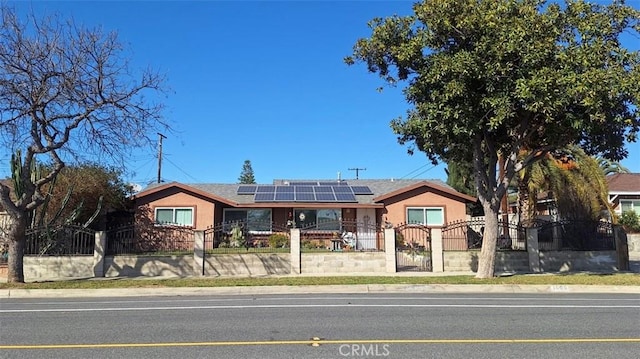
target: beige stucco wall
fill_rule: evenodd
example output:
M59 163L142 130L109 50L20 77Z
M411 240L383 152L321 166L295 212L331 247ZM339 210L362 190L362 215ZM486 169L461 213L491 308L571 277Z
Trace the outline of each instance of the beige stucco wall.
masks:
M301 273L326 274L353 274L382 273L386 271L386 258L384 252L341 252L337 253L301 253Z
M153 276L189 276L194 275L194 262L193 255L175 256L136 256L120 255L118 256L107 256L104 261L104 269L105 277L122 277Z
M291 270L290 254L286 253L252 253L250 254L235 254L213 255L208 255L205 260L205 275L210 276L249 276L282 275L289 274Z
M444 223L466 219L466 206L460 199L443 192L433 190L426 187L421 187L394 197L384 201L386 209L386 213L384 215L388 221L395 225L407 222L406 211L407 207L440 207L444 208Z
M214 224L214 216L215 204L208 199L191 193L185 192L175 188L169 188L167 190L152 194L136 201L137 217L143 214L142 211L148 210L152 221L154 217L155 208L160 207L194 207L194 226L196 230L203 230Z
M76 278L89 278L94 277L94 256L24 256L23 266L25 281L33 281L53 279Z
M545 251L540 253L540 265L542 270L546 272L550 272L589 271L618 271L617 260L617 256L615 251Z
M468 251L443 251L444 272L471 271L476 272L478 267L478 259L480 251L476 250ZM496 251L495 272L529 272L529 261L527 251Z

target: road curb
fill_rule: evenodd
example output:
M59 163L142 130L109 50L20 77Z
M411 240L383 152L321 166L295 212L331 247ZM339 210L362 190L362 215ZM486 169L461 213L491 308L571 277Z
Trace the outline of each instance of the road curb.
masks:
M74 289L6 289L0 290L0 298L75 298L159 296L229 295L323 294L392 293L500 293L523 294L548 293L604 293L627 294L640 294L640 286L567 285L477 285L417 284L413 285L401 284L365 284L361 285L317 285L295 286L197 287L147 288Z

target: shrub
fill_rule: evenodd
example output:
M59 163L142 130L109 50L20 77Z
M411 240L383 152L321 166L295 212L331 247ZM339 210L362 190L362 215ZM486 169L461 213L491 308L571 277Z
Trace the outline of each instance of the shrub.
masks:
M624 227L627 232L635 233L640 232L640 219L638 214L634 211L624 211L620 217L619 223Z
M274 233L268 237L269 247L274 248L288 248L289 240L289 239L286 235L278 233Z

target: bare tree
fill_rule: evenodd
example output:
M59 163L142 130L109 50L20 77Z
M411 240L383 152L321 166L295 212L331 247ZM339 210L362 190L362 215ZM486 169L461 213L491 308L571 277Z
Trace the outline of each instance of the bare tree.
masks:
M124 48L113 32L107 33L99 29L88 29L54 16L39 19L30 14L25 21L18 18L14 9L2 4L0 10L2 21L0 29L0 144L14 153L13 168L14 185L18 190L12 194L8 186L0 184L0 203L10 217L8 232L9 245L8 282L24 282L23 261L28 213L43 204L46 194L42 189L54 179L66 164L80 157L95 159L109 159L121 164L132 148L152 143L149 135L168 128L161 118L162 105L145 97L162 94L163 77L157 72L149 69L136 73L131 71ZM31 168L37 162L47 163L52 170L40 178L31 176Z

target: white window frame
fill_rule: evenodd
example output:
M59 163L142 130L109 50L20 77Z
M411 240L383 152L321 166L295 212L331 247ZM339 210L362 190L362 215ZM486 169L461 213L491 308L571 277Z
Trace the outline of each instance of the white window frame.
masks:
M298 226L298 219L296 216L296 211L315 211L316 217L315 227L308 229L311 231L321 233L319 232L325 233L329 233L338 231L342 231L342 222L341 218L342 214L342 208L294 208L293 211L294 217L294 221ZM338 222L341 228L325 229L318 229L318 211L327 210L336 211L338 214L337 222Z
M630 205L630 210L635 212L640 215L640 199L620 199L620 210L621 214L624 210L623 209L623 203L629 203ZM637 206L635 205L638 204Z
M246 213L244 221L248 224L248 212L254 210L252 211L259 210L269 210L269 217L270 229L266 231L262 231L250 230L249 233L254 234L269 234L273 233L272 223L273 221L273 209L269 208L223 208L223 223L226 223L227 212L231 211L232 212L244 212ZM232 226L230 224L229 228L224 228L225 231L230 231Z
M444 226L445 218L445 211L444 207L430 206L432 207L412 206L406 208L406 223L410 225L413 224L417 225L436 226ZM442 219L442 223L427 223L427 210L440 210ZM416 222L410 223L409 220L409 210L422 210L423 214L423 218L422 223L414 223Z
M154 221L158 226L169 225L189 227L194 227L195 217L195 207L155 207L154 212ZM176 222L176 210L191 210L191 223L187 224L180 224ZM173 214L172 213L173 222L158 222L157 217L158 219L158 210L172 210Z

